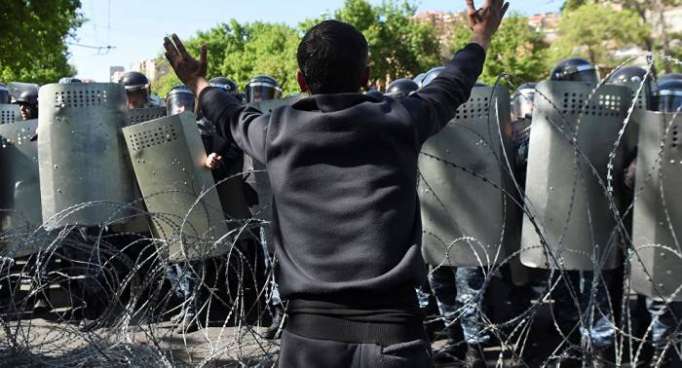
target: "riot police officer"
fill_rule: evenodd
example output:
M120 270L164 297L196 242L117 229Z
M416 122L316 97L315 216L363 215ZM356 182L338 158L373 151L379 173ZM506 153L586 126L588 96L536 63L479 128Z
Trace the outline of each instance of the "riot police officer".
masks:
M255 103L266 100L278 99L281 95L281 89L275 79L266 75L260 75L251 79L245 88L246 98L248 103Z
M513 151L516 163L516 176L518 184L522 187L525 187L526 172L528 157L528 149L533 109L534 109L534 101L536 89L536 83L525 83L518 87L518 88L511 97L512 140L513 146Z
M483 347L492 341L492 337L490 333L485 327L483 312L485 308L484 293L485 275L482 267L457 267L435 264L430 264L431 270L428 276L428 280L436 299L441 316L446 327L445 331L448 338L447 346L434 354L434 360L439 363L455 362L463 359L467 367L479 368L485 366L485 357L483 353ZM429 70L423 78L423 87L428 86L446 68L441 66ZM461 344L462 336L465 344Z
M171 317L171 321L179 325L175 332L182 333L194 332L199 329L197 310L197 305L202 301L199 293L192 298L192 294L195 289L196 284L197 274L202 273L203 263L200 261L182 263L170 262L166 267L166 277L170 282L172 291L178 298L182 299L182 307L177 315ZM166 97L166 110L168 116L180 114L187 111L194 112L195 99L193 94L190 89L183 85L179 85L172 88L168 93Z
M667 346L674 343L682 332L680 326L679 320L682 315L682 302L668 301L661 298L645 297L646 308L651 317L650 334L654 352L650 363L652 367L668 368L677 367L682 363L677 350L674 346ZM653 110L666 113L679 113L682 109L682 74L669 74L660 77L657 89L658 97L654 103ZM636 158L629 166L625 175L625 186L634 192L637 162Z
M419 85L415 81L408 79L399 79L392 82L388 85L386 95L396 98L406 97L411 93L419 89Z
M585 349L582 353L590 353L583 357L585 364L589 362L596 367L607 366L608 362L613 360L612 355L615 333L615 328L612 322L613 314L608 293L618 272L602 270L598 275L593 271L566 270L562 273L553 270L554 279L549 282L558 284L551 296L555 301L553 314L562 333L566 333L573 342ZM596 87L600 80L598 71L595 65L582 58L571 58L558 63L550 74L550 81L581 82ZM579 335L574 332L576 324L580 326ZM567 364L576 364L576 361L562 363L562 367ZM599 312L591 313L592 308ZM576 305L580 307L580 311L576 310ZM592 290L594 284L597 290ZM576 296L575 300L572 295Z
M12 92L12 99L14 104L18 104L20 107L20 113L23 120L29 120L38 118L38 86L34 84L22 83L14 83L10 85L10 89Z
M151 105L150 98L150 83L147 77L142 73L134 71L126 72L119 80L118 83L124 86L126 91L129 109L142 108L147 107Z
M235 143L220 136L214 123L203 116L202 111L198 111L199 118L197 123L205 149L208 155L205 164L211 171L216 184L216 188L227 220L231 222L238 221L248 221L251 217L248 204L257 202L257 194L252 188L244 183L244 179L241 174L244 169L245 156L243 152ZM263 258L260 247L254 243L260 236L257 232L252 234L250 230L245 230L245 235L234 241L237 252L227 252L233 256L213 258L213 262L206 262L207 275L225 273L229 274L228 280L216 281L219 289L226 288L231 295L243 292L244 303L249 306L257 302L265 277L262 266ZM221 76L208 80L210 86L219 88L241 100L237 84L228 78ZM259 272L250 273L239 281L231 281L233 272L227 271L245 265ZM247 287L240 291L235 288L241 285L260 285L257 287ZM212 266L217 271L211 272ZM255 316L249 315L247 320ZM240 254L239 258L233 255ZM259 308L250 308L255 310Z
M271 273L268 297L268 306L272 319L270 326L262 331L262 336L268 339L276 338L281 332L285 318L283 303L279 295L279 289L273 271L276 266L270 243L270 236L269 229L261 225L260 232L260 240L265 260L266 272ZM256 162L250 156L245 156L243 168L246 173L247 193L252 191L247 187L252 186L258 194L258 206L252 206L252 213L262 212L262 215L269 219L271 208L267 208L270 201L271 192L269 180L262 172L265 168ZM281 90L277 81L269 76L261 75L252 78L246 87L245 93L247 103L253 104L281 98Z

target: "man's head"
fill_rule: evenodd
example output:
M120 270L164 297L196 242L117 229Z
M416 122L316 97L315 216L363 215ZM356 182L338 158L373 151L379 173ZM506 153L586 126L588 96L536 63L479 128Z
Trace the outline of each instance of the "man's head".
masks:
M124 74L119 80L119 84L123 85L126 91L128 102L128 109L142 108L146 105L149 99L149 80L143 73L131 71Z
M351 25L333 20L328 20L318 24L308 31L299 45L297 56L299 68L298 81L302 91L317 94L357 92L362 88L367 86L369 78L368 55L368 45L364 36Z

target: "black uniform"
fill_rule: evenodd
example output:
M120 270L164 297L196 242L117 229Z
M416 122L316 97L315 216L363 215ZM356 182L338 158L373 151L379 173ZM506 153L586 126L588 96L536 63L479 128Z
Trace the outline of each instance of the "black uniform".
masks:
M414 288L425 281L426 270L421 254L421 218L416 186L418 156L423 143L447 124L454 116L458 107L466 101L483 67L485 52L478 44L471 44L459 52L437 79L420 91L402 99L385 98L377 99L357 93L315 95L265 114L251 107L241 105L236 98L217 88L206 88L199 97L202 110L209 120L216 122L221 135L232 138L240 148L256 160L265 163L273 190L273 241L280 264L279 280L282 297L290 300L289 313L290 317L282 342L281 366L320 366L311 361L301 361L302 357L315 357L313 340L326 344L329 340L344 343L358 353L336 357L335 366L346 367L367 363L373 356L358 357L362 344L380 345L371 356L392 350L387 347L417 341L419 354L401 366L408 366L427 355L428 347L420 319ZM294 337L308 339L305 346L297 346Z

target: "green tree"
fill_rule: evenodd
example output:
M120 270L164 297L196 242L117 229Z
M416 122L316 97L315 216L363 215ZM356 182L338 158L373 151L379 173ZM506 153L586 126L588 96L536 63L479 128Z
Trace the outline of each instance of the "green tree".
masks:
M57 0L43 1L21 0L3 0L0 9L0 81L23 81L41 83L53 82L64 76L72 76L76 70L68 64L68 55L66 41L83 22L80 12L81 4L80 0Z
M542 80L546 76L547 70L545 62L548 46L543 39L543 34L531 28L528 24L527 18L517 14L511 14L504 21L490 45L487 53L488 57L480 80L487 84L494 84L500 74L507 73L511 75L513 84ZM470 42L471 32L463 19L457 25L451 45L451 51L456 51Z
M550 62L552 64L561 59L576 55L585 57L593 63L599 65L613 66L617 61L612 58L613 51L627 46L644 45L650 32L649 26L633 11L627 9L617 10L608 5L590 3L582 6L572 11L565 12L560 20L559 29L559 40L552 44Z
M561 9L563 11L570 11L574 10L587 3L588 0L566 0L562 6Z
M656 32L650 32L645 39L645 48L649 51L659 51L664 55L677 58L682 54L682 47L677 46L671 41L679 39L679 34L670 34L665 14L666 10L670 8L682 5L682 0L594 0L598 3L614 4L635 12L643 22L650 24L654 23L658 24ZM659 65L667 72L679 71L679 65L671 63L664 59L659 61Z
M232 19L229 24L223 24L204 32L200 32L185 43L189 51L197 55L202 44L208 47L209 77L225 76L233 80L243 89L251 78L260 74L265 74L274 77L280 84L285 94L290 94L299 91L295 78L297 67L295 55L297 46L299 42L299 35L296 30L283 24L264 23L260 22L241 24ZM174 86L181 83L168 67L166 59L162 56L156 60L167 73L160 73L160 77L152 83L152 87L156 93L163 96Z
M322 19L310 20L302 24L306 29L324 18L332 18L349 23L362 32L368 41L370 53L371 81L378 87L384 87L389 82L398 78L411 77L431 67L440 63L440 45L436 31L431 25L420 22L414 18L417 8L412 1L404 1L388 0L379 5L373 5L366 0L346 0L343 6L332 15L323 16Z

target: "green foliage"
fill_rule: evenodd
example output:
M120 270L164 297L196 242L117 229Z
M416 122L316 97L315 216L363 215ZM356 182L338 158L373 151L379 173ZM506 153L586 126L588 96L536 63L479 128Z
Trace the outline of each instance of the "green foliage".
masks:
M586 4L588 0L566 0L562 6L561 9L563 11L570 11L575 10L581 6Z
M384 86L388 82L395 79L414 76L435 65L440 64L440 45L436 31L431 25L420 22L414 19L417 7L412 2L404 1L387 1L375 7L366 0L346 0L343 7L335 13L335 18L353 25L364 34L368 41L370 52L371 79L378 86Z
M251 78L260 74L265 74L274 77L280 84L285 94L295 93L299 90L295 78L297 68L295 56L299 40L299 35L294 29L283 24L275 24L258 22L254 23L241 24L232 19L229 24L223 24L204 32L200 32L194 37L186 42L187 47L193 55L198 55L201 45L206 44L208 49L209 77L225 76L235 81L243 89ZM163 96L174 86L180 83L174 73L161 73L161 77L151 83L156 94ZM156 63L167 69L167 61L161 56Z
M497 34L492 41L487 53L487 58L484 70L480 78L482 82L490 85L494 84L500 74L507 73L511 75L511 81L515 84L538 81L544 78L548 73L545 62L548 46L543 40L543 35L529 27L527 18L512 13L503 22ZM470 42L471 32L463 21L458 23L451 45L451 51L456 51Z
M613 51L627 46L644 45L651 30L649 26L633 11L626 9L618 11L607 5L597 4L588 4L580 7L575 10L564 13L559 24L559 40L553 44L551 50L550 65L561 59L572 56L583 56L595 64L606 66L614 66L619 62L611 57Z
M82 24L83 20L79 12L81 5L80 0L58 0L42 1L20 0L3 0L0 9L0 81L22 81L40 83L55 82L61 77L75 75L74 67L68 65L66 39L73 36L73 31Z

